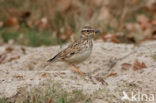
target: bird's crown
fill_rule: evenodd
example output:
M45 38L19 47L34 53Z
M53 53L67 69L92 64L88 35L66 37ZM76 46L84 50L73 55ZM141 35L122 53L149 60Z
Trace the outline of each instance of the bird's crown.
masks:
M82 31L81 29L82 37L91 37L97 33L99 32L99 31L89 26L84 26L86 27L83 27Z

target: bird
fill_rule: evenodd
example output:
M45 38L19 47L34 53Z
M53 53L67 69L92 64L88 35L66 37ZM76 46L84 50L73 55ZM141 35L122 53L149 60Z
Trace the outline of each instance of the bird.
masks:
M71 65L75 70L77 72L82 75L84 74L80 69L76 67L76 64L78 64L82 62L88 58L91 54L93 47L93 38L95 35L95 34L99 33L99 30L93 28L89 26L84 26L86 27L83 27L81 31L81 35L79 39L74 42L70 44L69 45L69 46L58 53L52 58L48 60L48 62L52 62L63 61Z

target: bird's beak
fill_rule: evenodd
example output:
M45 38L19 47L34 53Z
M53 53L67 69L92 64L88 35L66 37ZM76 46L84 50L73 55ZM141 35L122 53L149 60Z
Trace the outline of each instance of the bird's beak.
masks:
M95 30L95 33L100 33L100 31L99 30Z

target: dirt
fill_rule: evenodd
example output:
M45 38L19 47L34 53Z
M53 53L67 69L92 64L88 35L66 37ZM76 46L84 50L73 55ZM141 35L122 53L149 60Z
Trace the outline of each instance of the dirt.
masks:
M56 83L60 83L65 90L70 91L75 89L82 90L86 94L93 95L94 97L93 103L105 103L120 102L124 91L131 96L131 92L139 92L141 96L141 94L146 94L149 98L149 96L154 94L154 99L156 99L156 60L153 58L156 54L156 41L149 41L139 45L125 44L104 43L104 42L99 40L94 42L94 46L92 54L89 59L88 59L82 63L77 65L84 73L86 74L82 76L77 73L75 73L73 68L67 64L63 62L47 63L47 60L55 55L59 51L62 49L58 46L45 47L31 48L32 47L15 46L11 45L12 50L7 53L8 58L13 58L9 55L15 55L21 58L15 58L0 64L0 97L11 97L15 96L18 92L20 88L26 88L27 91L29 91L33 88L38 86L44 81L50 80L52 84ZM4 54L8 45L0 46L0 54ZM146 101L142 100L146 102L149 102L148 97ZM138 100L134 101L137 102Z

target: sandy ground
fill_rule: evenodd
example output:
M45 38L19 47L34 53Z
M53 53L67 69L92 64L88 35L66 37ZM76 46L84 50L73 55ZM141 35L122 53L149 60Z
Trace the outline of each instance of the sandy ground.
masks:
M7 55L17 55L21 58L10 61L12 62L7 62L0 65L0 97L11 97L17 94L20 88L25 88L29 91L32 88L37 86L44 81L50 80L52 85L57 82L61 84L67 91L71 91L77 89L83 90L83 93L93 95L94 98L93 103L107 103L120 102L123 95L123 91L127 93L131 98L131 92L133 92L143 94L147 94L148 97L146 103L155 103L156 101L156 62L153 58L156 53L156 41L151 41L141 44L137 46L125 44L121 44L105 43L101 41L95 41L93 51L91 57L83 63L77 65L82 71L86 73L84 76L82 76L74 72L73 68L67 64L63 62L58 62L49 64L48 65L46 61L50 58L54 56L57 52L61 50L59 46L43 47L35 48L16 46L10 46L14 49ZM6 46L2 46L0 49L1 54L5 52ZM154 100L153 102L149 102L149 98L153 95ZM135 63L137 59L139 63ZM129 100L126 100L128 103Z

